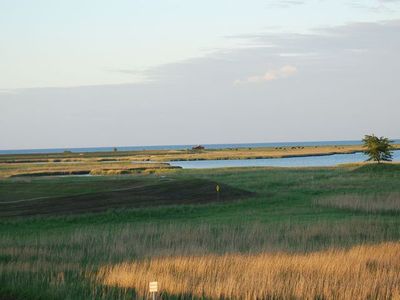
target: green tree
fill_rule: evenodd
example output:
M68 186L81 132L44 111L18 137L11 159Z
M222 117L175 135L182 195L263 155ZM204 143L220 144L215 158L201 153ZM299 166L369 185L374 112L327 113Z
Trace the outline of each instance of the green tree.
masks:
M373 135L366 135L363 139L363 144L366 149L364 152L369 157L366 161L376 161L379 163L382 161L392 161L392 154L393 148L392 143L394 142L385 137L381 137L379 138L372 134Z

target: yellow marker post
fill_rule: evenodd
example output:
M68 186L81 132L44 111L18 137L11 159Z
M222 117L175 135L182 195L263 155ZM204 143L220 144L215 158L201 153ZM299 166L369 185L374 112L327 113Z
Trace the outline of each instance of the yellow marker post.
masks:
M217 201L221 200L220 199L220 187L217 183L216 187L217 197Z

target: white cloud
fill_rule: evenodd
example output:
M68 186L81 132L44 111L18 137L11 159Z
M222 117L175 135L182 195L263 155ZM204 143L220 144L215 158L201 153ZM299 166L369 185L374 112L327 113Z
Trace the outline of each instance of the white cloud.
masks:
M251 76L243 80L237 80L234 82L235 84L254 83L260 83L285 78L292 76L297 73L297 68L294 66L290 65L286 65L282 67L277 69L272 69L265 72L264 74Z

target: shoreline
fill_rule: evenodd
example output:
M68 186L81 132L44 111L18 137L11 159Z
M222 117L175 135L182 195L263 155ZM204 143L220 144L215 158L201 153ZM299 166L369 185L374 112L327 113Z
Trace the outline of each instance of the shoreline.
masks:
M154 150L132 151L94 152L74 152L34 154L0 154L0 164L11 164L16 163L20 164L41 163L83 163L87 162L106 163L114 163L131 161L137 163L141 162L145 163L158 162L158 163L171 161L222 160L266 159L280 158L307 157L325 156L341 154L351 154L364 152L363 145L333 145L331 146L304 146L249 148L234 148L214 149L194 150ZM400 144L393 144L394 150L400 150Z
M218 160L238 160L259 159L276 159L287 158L306 157L310 157L329 156L334 155L351 154L360 153L364 151L352 151L350 152L329 152L325 153L307 154L288 155L276 156L265 156L259 157L261 156L253 157L242 157L238 158L230 157L217 158L213 159L202 159L204 158L185 160L170 160L171 162L184 161L197 161ZM395 151L400 149L399 147L399 149L395 149Z
M302 146L282 147L230 149L174 150L155 151L151 150L136 152L121 152L117 151L106 153L102 152L88 153L74 153L70 152L59 154L0 155L0 178L19 176L38 176L71 175L75 174L82 175L90 174L95 175L149 174L159 174L174 171L178 168L172 164L177 162L200 161L244 160L315 157L360 153L364 151L363 145L349 145L347 146L312 146L306 147ZM400 144L395 144L393 150L400 150Z
M228 143L211 143L189 144L175 144L153 145L149 145L125 146L121 145L109 146L96 146L76 147L54 148L18 148L0 149L0 155L47 154L61 154L65 151L70 151L76 153L112 152L115 147L122 152L154 151L175 150L187 150L192 148L193 146L202 145L209 150L214 150L233 149L237 148L241 149L252 148L268 148L283 147L302 146L306 147L323 146L341 146L362 145L361 140L311 140L309 141L262 142L250 142ZM400 138L398 139L393 139L393 144L400 144Z

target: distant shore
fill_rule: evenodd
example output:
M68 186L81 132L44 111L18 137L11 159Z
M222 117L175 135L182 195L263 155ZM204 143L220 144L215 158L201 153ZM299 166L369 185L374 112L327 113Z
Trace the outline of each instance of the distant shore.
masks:
M27 176L79 175L112 175L141 173L145 174L170 172L180 167L171 166L168 162L180 161L225 160L266 159L300 157L325 156L339 154L350 154L364 151L362 145L336 145L334 146L302 146L280 147L212 149L192 150L155 150L133 151L91 152L80 153L74 152L39 154L18 154L0 155L0 177ZM400 149L400 144L396 144L394 149Z
M62 153L8 154L0 154L0 163L27 163L88 162L120 162L124 161L163 162L185 160L219 160L242 159L258 159L321 156L339 154L348 154L362 152L365 150L362 145L333 145L311 146L295 146L231 148L194 150L190 149L180 150L154 150L132 151L89 152L76 152L66 151ZM400 144L394 144L395 149L400 150Z
M49 148L17 149L0 150L0 155L29 154L49 154L62 153L66 151L77 153L111 152L115 149L122 152L126 152L135 151L133 152L152 150L156 151L179 150L187 150L198 145L189 144L184 145L156 145L128 146L106 147L91 147L69 148ZM202 144L206 149L213 150L233 149L240 148L238 149L255 148L267 148L284 147L289 148L294 146L297 147L331 146L344 146L359 145L363 144L361 140L337 140L335 141L312 141L278 142L250 143L235 143L213 144ZM400 139L394 139L394 144L400 144Z

